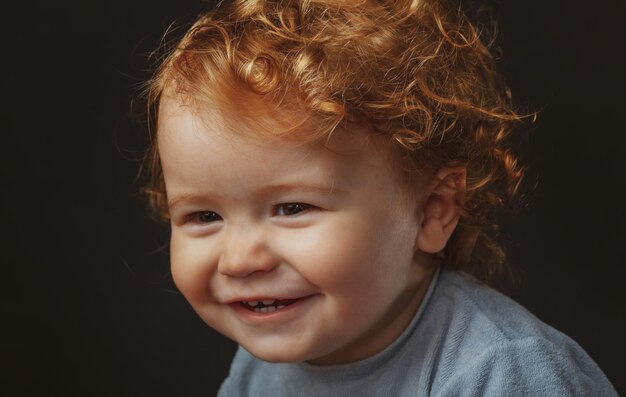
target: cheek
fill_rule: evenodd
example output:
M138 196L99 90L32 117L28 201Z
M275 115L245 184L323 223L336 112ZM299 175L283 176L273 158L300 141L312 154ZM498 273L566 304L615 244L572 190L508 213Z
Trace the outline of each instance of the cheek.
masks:
M407 234L399 232L398 227L371 217L349 216L341 218L300 234L292 234L286 259L311 283L328 292L349 293L356 290L379 289L396 278L401 279L402 268L407 265L412 256L411 243Z
M173 233L170 245L171 265L172 276L178 289L203 321L212 328L232 339L237 339L233 333L234 326L230 317L226 315L223 306L218 303L211 283L216 272L215 257L210 253L214 252L215 246L200 239L191 239Z
M173 232L170 244L170 259L172 276L177 287L189 302L192 306L201 302L206 299L206 292L209 285L211 271L207 271L207 263L211 263L211 258L207 257L212 250L192 240L187 239Z

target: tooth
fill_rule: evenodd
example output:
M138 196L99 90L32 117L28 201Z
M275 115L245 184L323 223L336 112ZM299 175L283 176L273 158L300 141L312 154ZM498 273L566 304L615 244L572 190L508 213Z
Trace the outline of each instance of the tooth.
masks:
M285 305L278 305L277 308L277 310L281 309L285 307Z
M258 312L257 313L261 312L261 308L254 308L254 312Z
M274 306L269 306L265 309L267 309L267 312L272 312L277 310L278 309Z
M247 303L248 305L253 307L256 306L257 306L258 302L259 301L248 301Z
M268 312L268 307L262 307L264 308L260 308L260 310L263 314L264 313Z
M262 300L262 303L265 305L270 305L274 303L275 301L275 299L271 299L273 300Z

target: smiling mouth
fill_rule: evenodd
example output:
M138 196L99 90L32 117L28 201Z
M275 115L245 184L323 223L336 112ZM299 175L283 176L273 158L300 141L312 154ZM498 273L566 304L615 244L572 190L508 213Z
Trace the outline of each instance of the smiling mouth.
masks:
M296 302L299 299L288 299L284 300L272 299L267 300L249 301L243 301L239 302L240 305L248 310L260 313L273 312L284 308Z

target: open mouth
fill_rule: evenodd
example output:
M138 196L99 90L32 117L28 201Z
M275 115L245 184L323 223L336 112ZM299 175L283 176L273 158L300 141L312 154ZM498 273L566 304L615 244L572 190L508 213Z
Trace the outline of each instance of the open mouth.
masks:
M284 308L296 302L299 299L288 299L284 300L272 299L267 300L251 301L244 301L238 302L241 306L251 311L259 313L273 312Z

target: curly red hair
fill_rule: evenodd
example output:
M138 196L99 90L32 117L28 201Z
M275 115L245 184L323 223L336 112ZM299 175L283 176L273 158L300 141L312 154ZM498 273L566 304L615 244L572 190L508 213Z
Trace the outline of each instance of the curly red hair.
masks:
M468 271L486 282L493 281L506 270L504 251L495 239L494 211L508 202L518 188L523 172L507 142L521 119L512 106L509 90L496 70L494 60L476 27L451 2L439 0L238 0L219 4L216 8L200 16L160 65L149 85L148 100L154 127L158 117L158 104L167 89L194 101L214 103L226 102L243 88L278 108L300 108L316 118L316 126L307 139L318 140L327 137L340 123L357 123L368 127L373 133L386 137L406 173L427 168L435 170L445 166L463 166L467 171L467 187L458 203L463 217L441 256L448 266ZM153 128L152 144L144 163L149 178L145 189L151 208L167 220L167 201Z

